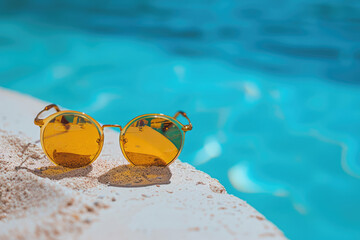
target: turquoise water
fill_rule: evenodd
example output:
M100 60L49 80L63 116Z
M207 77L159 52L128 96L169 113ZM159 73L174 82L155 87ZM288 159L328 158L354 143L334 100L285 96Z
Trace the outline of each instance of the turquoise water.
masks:
M360 7L358 1L272 1L241 3L229 1L193 1L184 3L177 1L129 1L118 4L112 1L89 4L85 1L56 1L56 5L41 1L0 1L0 86L16 90L68 108L86 112L103 124L111 123L124 125L135 116L147 113L159 112L171 115L180 109L186 111L193 122L194 130L188 133L181 159L219 179L229 192L247 201L277 225L290 239L360 239L360 55Z

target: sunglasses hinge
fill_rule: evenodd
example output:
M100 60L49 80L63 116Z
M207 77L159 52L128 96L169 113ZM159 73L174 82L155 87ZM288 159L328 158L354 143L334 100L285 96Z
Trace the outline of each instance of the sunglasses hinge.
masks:
M192 129L192 124L191 123L188 125L186 125L182 127L182 130L186 132L187 131L193 130Z
M55 109L58 113L60 110L58 106L54 104L49 104L51 105L47 105L43 110L38 113L34 120L34 124L41 127L41 126L45 124L44 123L43 119L41 119L39 118L42 113L49 110L53 108L55 108Z

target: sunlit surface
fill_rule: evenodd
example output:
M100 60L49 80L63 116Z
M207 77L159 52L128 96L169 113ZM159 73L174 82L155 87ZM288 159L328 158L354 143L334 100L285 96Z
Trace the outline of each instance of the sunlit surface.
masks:
M91 4L87 1L62 1L54 7L49 1L11 1L0 9L3 13L0 23L0 85L55 103L67 108L86 112L102 123L119 124L123 126L132 118L147 113L164 113L171 116L178 110L185 110L195 128L186 134L186 140L180 158L215 177L226 187L228 192L244 199L277 225L292 240L306 239L347 240L360 239L360 61L360 10L360 1L325 1L321 0L307 1L229 1L101 1Z
M101 149L101 133L97 126L89 119L77 114L68 113L64 113L50 120L44 127L42 139L44 149L49 158L56 164L68 168L77 168L86 166L90 164L98 154Z

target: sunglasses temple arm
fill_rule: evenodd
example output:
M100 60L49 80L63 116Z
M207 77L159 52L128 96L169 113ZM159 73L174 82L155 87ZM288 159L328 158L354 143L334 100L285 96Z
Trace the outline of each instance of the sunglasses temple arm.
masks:
M179 115L181 115L189 121L189 124L187 125L183 125L182 130L186 132L187 131L193 130L192 129L192 124L186 113L182 111L178 111L174 116L175 120Z
M60 110L58 106L54 104L49 104L51 105L46 106L43 110L38 113L34 120L34 124L38 126L42 126L44 124L43 119L40 119L39 116L44 112L49 110L53 108L55 108L55 109L58 113Z

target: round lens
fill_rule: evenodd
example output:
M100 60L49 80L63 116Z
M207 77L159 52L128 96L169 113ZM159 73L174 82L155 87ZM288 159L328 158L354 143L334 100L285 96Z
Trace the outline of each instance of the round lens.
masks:
M65 113L56 116L47 123L43 131L42 142L44 150L48 156L55 164L70 168L78 168L86 166L92 163L100 153L102 145L101 137L102 135L101 128L91 119L79 113Z
M144 117L139 119L135 119L128 127L124 129L124 133L121 141L123 152L129 160L129 161L135 165L150 166L165 166L172 162L177 156L182 146L183 140L183 134L178 125L170 120L162 117L154 117Z

